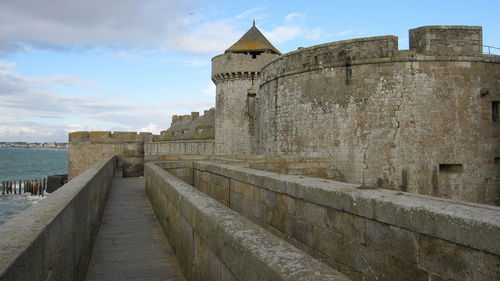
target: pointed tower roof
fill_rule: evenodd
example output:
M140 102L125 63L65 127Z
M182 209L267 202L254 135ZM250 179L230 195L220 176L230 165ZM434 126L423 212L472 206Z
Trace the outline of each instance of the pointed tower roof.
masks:
M253 21L253 25L238 41L225 51L227 53L229 52L234 53L257 52L262 52L269 51L276 54L281 54L267 39L260 31L255 25L255 21Z

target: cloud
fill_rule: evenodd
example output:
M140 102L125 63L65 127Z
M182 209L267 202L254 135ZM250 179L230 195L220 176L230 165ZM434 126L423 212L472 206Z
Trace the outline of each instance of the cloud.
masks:
M17 65L14 63L1 60L0 61L0 70L6 70L14 68Z
M129 52L123 51L111 51L107 53L109 54L108 55L119 58L127 59L131 60L136 58L136 55L133 54Z
M329 35L324 32L321 28L316 28L312 29L308 32L305 35L306 38L310 40L318 40L325 39L329 37Z
M211 61L205 58L203 59L194 59L184 60L183 62L186 66L191 67L200 67L208 65L210 62Z
M172 34L175 39L167 42L165 48L198 53L208 53L221 52L237 40L239 35L241 37L241 31L237 29L237 25L233 24L232 20L225 19L221 20L203 23L195 26L188 31L180 29L172 32Z
M246 19L251 18L257 20L261 19L269 15L261 12L267 9L265 8L267 7L256 7L243 12L235 16L234 18L239 19Z
M157 135L160 134L160 130L161 131L157 124L151 123L147 126L139 129L139 132L150 132Z
M288 22L289 22L297 18L302 18L304 15L300 13L290 13L285 16L285 21Z
M171 116L180 112L190 112L194 110L203 110L213 106L213 98L191 99L163 100L140 103L130 103L125 99L117 96L103 97L69 96L59 94L56 90L58 85L67 85L71 87L83 87L81 80L77 77L67 76L43 77L28 77L17 73L13 69L0 71L0 123L0 140L29 140L64 141L68 132L80 130L112 130L133 131L148 130L157 132L162 128L167 128L171 120ZM72 120L79 120L77 124ZM155 124L156 128L150 125Z
M267 32L263 31L264 35L272 42L277 43L281 43L286 41L291 40L297 37L303 33L301 28L297 26L280 26L270 31Z
M0 2L0 50L4 52L23 50L26 46L38 48L65 48L103 46L135 46L151 48L169 45L177 41L177 35L189 31L191 22L189 12L200 6L205 1L201 0L182 0L176 1L154 0L143 1L133 0L88 0L84 1L70 0L46 0L42 1L20 0L6 0Z
M79 50L87 48L102 47L110 49L109 55L132 60L135 56L129 51L141 49L209 54L220 53L237 40L250 25L252 20L263 21L270 17L266 7L256 7L230 17L213 19L206 16L201 12L209 1L203 0L150 0L146 1L132 0L46 0L42 1L22 0L2 0L0 4L0 55L16 51L29 51L39 49L66 50ZM307 28L301 28L298 24L305 15L301 13L293 12L284 16L284 24L266 33L274 43L282 43L300 36L319 38L324 35L317 32L310 36Z

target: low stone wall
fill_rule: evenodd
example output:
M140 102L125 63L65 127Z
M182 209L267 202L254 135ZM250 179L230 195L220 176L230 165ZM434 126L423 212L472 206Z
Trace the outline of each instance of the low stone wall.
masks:
M287 243L279 239L235 212L214 200L153 163L147 163L145 167L146 190L160 223L176 254L184 271L187 280L299 280L307 281L325 280L350 280L344 276Z
M370 189L357 185L328 180L278 174L207 161L193 163L194 186L234 210L278 236L305 251L355 280L454 280L459 281L497 280L500 260L500 208L491 206L468 203L382 189ZM169 169L175 169L171 163Z
M326 158L309 157L287 156L247 155L235 155L231 156L225 155L216 157L217 162L240 166L259 170L285 174L289 174L314 177L334 179L338 176L338 171L331 168L329 166Z
M186 140L184 141L168 141L146 142L144 145L144 150L146 158L150 156L166 154L173 154L184 155L188 154L195 155L214 155L214 140Z
M0 227L0 280L4 281L35 280L84 280L92 247L94 243L113 177L114 173L114 157L109 157L95 165L69 182L46 198L26 210Z
M99 131L80 131L69 133L69 140L68 169L68 178L71 179L88 169L101 160L111 156L116 156L117 165L119 172L123 171L123 176L128 177L132 177L141 176L143 172L144 152L144 139L152 133L121 132Z

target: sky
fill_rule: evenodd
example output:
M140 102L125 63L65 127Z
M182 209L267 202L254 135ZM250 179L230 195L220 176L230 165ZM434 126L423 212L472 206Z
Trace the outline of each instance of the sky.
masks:
M283 53L322 43L369 36L395 35L399 37L399 49L408 49L408 29L426 25L479 25L483 27L483 44L500 47L499 1L422 0L418 1L333 1L280 1L128 0L0 0L0 141L52 142L66 142L69 132L86 130L145 131L157 134L170 126L171 116L209 109L215 105L215 87L211 80L211 58L222 53L242 36L251 27L253 19L266 37Z

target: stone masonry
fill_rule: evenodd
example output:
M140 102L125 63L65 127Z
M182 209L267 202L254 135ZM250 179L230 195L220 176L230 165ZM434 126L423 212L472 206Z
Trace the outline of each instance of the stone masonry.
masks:
M325 158L334 179L346 182L480 203L500 205L500 56L482 54L482 28L477 26L425 26L409 30L410 50L398 50L398 38L394 36L383 36L340 41L304 48L282 55L265 38L254 25L244 36L224 53L212 58L212 79L216 85L216 105L214 118L196 115L174 117L172 127L160 136L143 137L149 160L161 159L160 155L264 155L268 157L288 157ZM84 139L77 132L70 135L70 175L76 175L105 155L124 155L122 141L130 148L127 157L137 169L142 169L140 146L116 137L107 137L108 132L103 132L105 141L101 140L98 132L84 132ZM137 155L131 156L131 151L137 151Z

